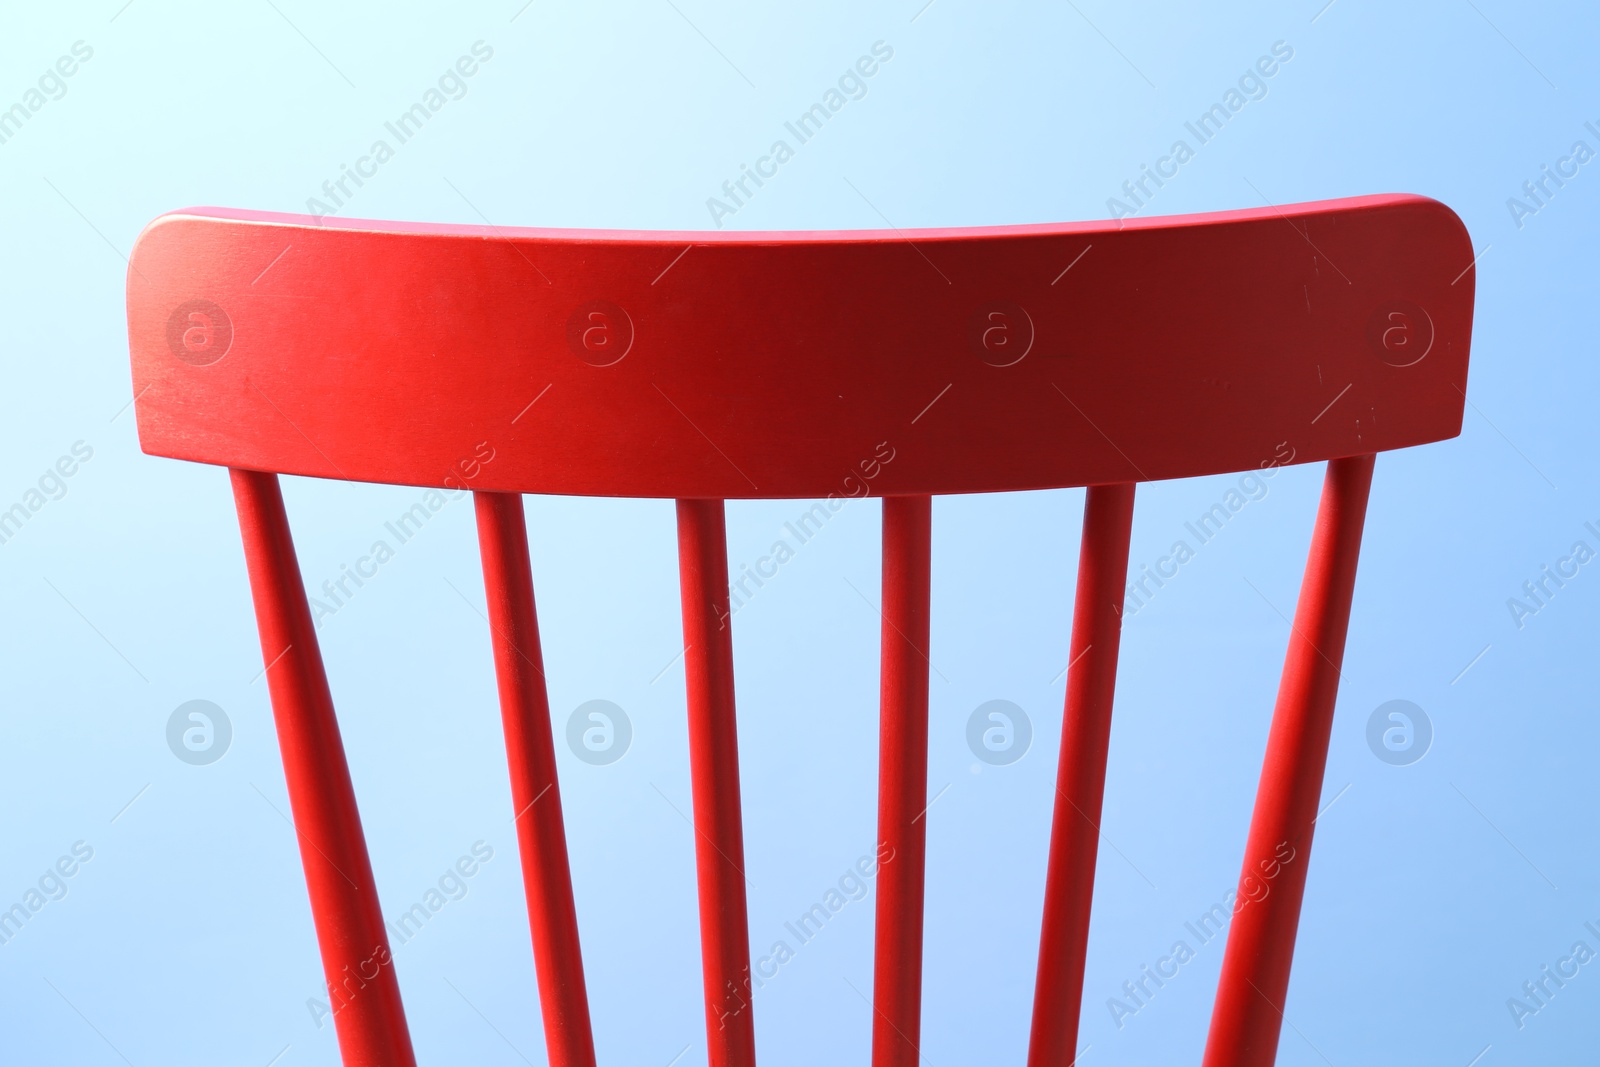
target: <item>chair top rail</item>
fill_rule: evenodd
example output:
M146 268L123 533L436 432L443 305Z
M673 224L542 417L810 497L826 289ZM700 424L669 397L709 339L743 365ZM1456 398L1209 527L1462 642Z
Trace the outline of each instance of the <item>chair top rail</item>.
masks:
M1463 416L1474 291L1471 240L1457 215L1435 200L1396 194L1189 216L985 228L790 233L551 230L367 221L194 207L155 219L131 255L126 299L140 444L150 454L247 469L385 483L554 494L697 498L756 498L969 493L1161 480L1396 449L1456 436Z

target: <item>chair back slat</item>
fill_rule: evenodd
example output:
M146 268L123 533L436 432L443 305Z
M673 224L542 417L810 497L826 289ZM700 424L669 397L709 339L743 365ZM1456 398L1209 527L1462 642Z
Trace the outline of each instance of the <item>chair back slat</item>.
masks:
M742 818L724 501L696 499L676 502L688 717L688 731L708 1059L710 1067L754 1067L755 1049Z
M879 784L877 843L878 870L874 960L872 1067L917 1067L920 1047L927 809L929 805L927 782L931 555L931 497L894 495L883 500Z
M336 1030L345 1063L414 1067L415 1061L354 791L278 480L275 474L234 469L231 474L281 755Z
M522 497L518 494L477 492L474 497L489 620L511 784L512 797L548 1057L552 1067L594 1067L595 1056L570 869L534 595Z
M1368 454L1329 463L1294 619L1257 793L1203 1063L1205 1067L1270 1067L1275 1062L1329 744L1375 456Z
M1068 661L1067 684L1053 810L1027 1067L1054 1067L1075 1062L1079 1052L1076 1046L1100 827L1134 505L1135 485L1127 483L1089 487L1086 496Z

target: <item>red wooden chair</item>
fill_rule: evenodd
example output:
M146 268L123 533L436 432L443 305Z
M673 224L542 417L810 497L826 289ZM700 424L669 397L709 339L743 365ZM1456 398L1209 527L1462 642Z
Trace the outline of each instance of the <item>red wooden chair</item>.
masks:
M1469 235L1449 208L1421 197L1393 195L1175 218L947 230L753 233L567 231L348 221L205 208L159 217L137 241L128 281L129 331L140 437L146 453L230 467L279 739L339 1039L346 1064L410 1065L414 1061L348 770L276 474L473 489L540 999L551 1064L594 1064L520 493L676 497L707 1040L714 1067L755 1062L723 500L870 492L884 497L879 831L897 858L881 871L875 933L873 1064L910 1067L918 1061L924 880L931 495L1088 486L1029 1056L1030 1067L1073 1062L1136 482L1257 469L1290 443L1296 460L1329 462L1245 852L1242 885L1280 859L1271 894L1232 921L1205 1059L1207 1066L1269 1064L1275 1057L1328 742L1375 453L1452 437L1461 429L1473 300Z

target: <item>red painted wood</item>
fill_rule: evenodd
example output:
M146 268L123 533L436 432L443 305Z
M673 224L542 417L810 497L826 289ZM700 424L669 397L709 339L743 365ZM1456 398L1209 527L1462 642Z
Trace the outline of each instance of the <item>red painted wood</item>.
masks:
M1067 1067L1078 1059L1077 1038L1120 639L1135 492L1133 483L1089 487L1086 495L1057 778L1027 1067Z
M729 607L724 503L720 500L679 500L677 510L695 842L709 1067L751 1067L755 1062L754 1036L732 645Z
M1276 859L1270 894L1244 907L1232 926L1206 1065L1270 1063L1287 985L1373 453L1448 438L1461 429L1473 305L1472 247L1458 217L1426 197L1388 195L1203 215L1019 227L807 233L656 233L520 229L323 219L198 207L156 219L135 244L127 292L135 406L145 452L231 467L294 815L327 974L335 986L386 945L359 820L276 480L274 472L475 490L515 798L529 907L552 1063L594 1062L544 693L520 492L677 497L708 1050L713 1067L746 1067L754 1055L723 499L879 495L886 497L874 1065L918 1061L925 843L930 495L1090 485L1085 530L1069 682L1029 1067L1071 1062L1095 857L1089 814L1099 817L1119 628L1114 617L1135 482L1254 469L1291 447L1295 462L1331 461L1246 854L1246 878ZM336 1016L346 1063L412 1063L393 967L387 962L353 991Z
M816 233L647 233L432 226L197 209L158 218L136 242L128 278L129 328L141 444L149 453L246 468L381 482L460 487L462 464L487 440L497 457L469 480L473 488L498 491L691 498L814 497L865 490L878 495L953 493L1141 481L1252 469L1288 440L1302 462L1410 446L1459 433L1474 291L1467 231L1448 207L1420 197L1392 195L1183 217L974 229ZM881 441L898 452L870 483L844 481Z
M479 492L474 495L489 617L512 788L512 795L548 1058L552 1067L595 1067L595 1057L566 841L521 495Z
M277 477L272 474L233 470L231 474L286 782L343 1062L351 1067L413 1067L415 1061L354 792Z
M1329 465L1289 643L1250 828L1237 899L1228 937L1204 1060L1205 1067L1270 1067L1275 1061L1329 743L1375 456L1369 454L1334 461Z
M883 508L883 580L881 642L878 851L872 1067L917 1067L921 1044L921 999L926 839L931 550L931 497L885 497Z

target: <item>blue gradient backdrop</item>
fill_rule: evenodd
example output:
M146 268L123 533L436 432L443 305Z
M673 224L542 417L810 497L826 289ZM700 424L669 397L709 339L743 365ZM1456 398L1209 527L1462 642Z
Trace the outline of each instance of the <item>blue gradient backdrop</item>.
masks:
M93 855L0 949L0 1059L14 1063L334 1065L333 1026L317 1024L321 978L225 473L141 455L132 416L123 307L124 255L152 216L195 203L297 212L478 41L494 56L341 212L362 217L547 226L697 229L713 225L706 202L878 41L894 58L725 225L766 229L922 227L1091 219L1278 41L1294 56L1141 213L1165 215L1400 190L1434 196L1461 214L1481 255L1471 385L1460 439L1380 459L1279 1062L1286 1065L1575 1063L1595 1045L1600 965L1584 966L1534 1015L1506 1004L1580 940L1600 951L1600 863L1593 848L1600 564L1586 566L1520 628L1506 602L1600 524L1595 422L1596 166L1587 164L1536 212L1517 219L1506 201L1600 126L1592 7L1485 0L1145 6L826 2L772 9L702 0L425 4L109 1L8 7L0 43L0 107L17 102L80 40L93 53L0 149L4 245L0 265L0 508L20 501L77 441L93 454L1 549L0 907L22 899L76 842ZM1087 1067L1198 1062L1223 951L1214 940L1119 1028L1106 1003L1234 884L1322 471L1289 467L1126 625L1081 1030ZM470 504L457 500L436 516L320 630L386 915L398 917L479 841L493 855L395 956L421 1062L544 1063ZM1026 1047L1082 491L940 499L935 506L929 852L924 1038L928 1064L1022 1063ZM555 718L604 698L630 716L632 748L609 766L558 753L601 1063L704 1063L672 505L530 497L527 506ZM736 617L752 942L763 952L873 844L879 504L844 509ZM872 897L842 910L755 995L757 1041L765 1064L867 1063ZM419 490L288 479L285 488L307 581L316 586L367 550ZM1131 555L1151 562L1234 482L1221 477L1141 487ZM1014 700L1032 720L1033 748L1009 767L981 764L965 744L967 716L991 699ZM1368 715L1393 698L1416 702L1433 723L1432 750L1408 767L1381 762L1365 742ZM233 723L231 748L210 766L184 764L166 746L167 717L191 699L215 701ZM806 503L731 503L730 558L754 562Z

